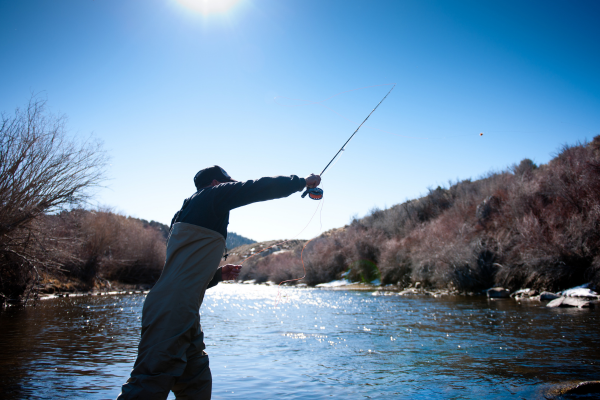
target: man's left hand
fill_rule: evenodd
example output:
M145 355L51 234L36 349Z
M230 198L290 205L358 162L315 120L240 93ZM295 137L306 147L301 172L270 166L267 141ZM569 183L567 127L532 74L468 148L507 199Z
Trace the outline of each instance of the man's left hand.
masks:
M222 267L221 275L223 281L236 280L238 280L237 279L242 267L241 265L227 264Z

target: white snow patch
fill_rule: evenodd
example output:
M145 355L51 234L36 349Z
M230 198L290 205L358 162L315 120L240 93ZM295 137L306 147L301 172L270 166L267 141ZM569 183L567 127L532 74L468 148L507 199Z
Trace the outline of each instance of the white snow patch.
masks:
M589 288L589 283L587 284L581 285L576 287L565 290L559 293L566 297L596 297L596 299L599 295L595 292L590 289Z
M326 283L322 283L315 286L317 287L337 287L344 286L352 284L352 282L346 279L340 279L342 280L337 280Z

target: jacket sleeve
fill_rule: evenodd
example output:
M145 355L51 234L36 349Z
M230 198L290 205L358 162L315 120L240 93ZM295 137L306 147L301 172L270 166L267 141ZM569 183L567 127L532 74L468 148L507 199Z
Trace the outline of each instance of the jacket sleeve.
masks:
M306 186L306 182L304 178L300 178L295 175L289 176L266 177L255 180L251 180L243 182L232 182L219 185L214 202L214 206L215 212L222 214L239 207L253 203L286 197L295 192L301 191Z
M222 281L222 269L220 268L218 268L214 275L213 279L210 281L207 287L207 289L215 286L220 282Z

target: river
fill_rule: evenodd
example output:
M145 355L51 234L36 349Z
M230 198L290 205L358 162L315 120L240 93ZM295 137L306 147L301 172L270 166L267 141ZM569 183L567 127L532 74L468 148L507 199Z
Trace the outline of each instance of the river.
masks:
M482 297L407 297L366 292L228 284L221 284L207 292L201 312L201 317L213 375L213 399L413 399L543 399L546 392L558 383L600 379L599 312L587 309L547 308L537 302L518 302L511 299L489 300ZM135 359L140 330L141 309L145 294L131 295L83 296L38 301L35 307L10 307L0 313L0 393L2 399L115 399L128 376Z

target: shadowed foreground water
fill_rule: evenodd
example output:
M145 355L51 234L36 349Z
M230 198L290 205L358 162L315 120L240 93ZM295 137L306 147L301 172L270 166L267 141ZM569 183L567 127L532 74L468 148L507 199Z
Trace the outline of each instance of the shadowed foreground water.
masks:
M557 383L600 379L599 315L597 310L549 309L538 303L468 297L407 297L361 292L282 288L280 305L276 308L277 287L222 284L208 291L202 309L202 321L213 374L213 399L421 398L426 399L542 399L547 390ZM0 313L0 397L4 399L115 399L128 376L136 355L144 295L115 295L58 299L39 301L36 307L10 308Z

